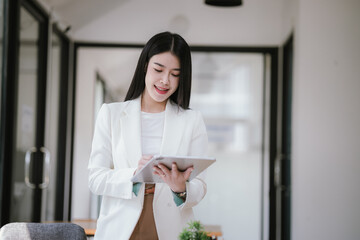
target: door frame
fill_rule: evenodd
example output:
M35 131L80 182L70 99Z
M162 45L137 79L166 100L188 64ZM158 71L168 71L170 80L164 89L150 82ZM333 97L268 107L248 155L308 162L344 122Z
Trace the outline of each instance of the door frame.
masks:
M273 156L272 154L273 164L271 174L272 184L270 193L271 205L271 216L273 225L270 229L270 240L287 240L291 239L291 200L292 196L291 183L291 134L292 92L293 57L293 34L290 35L285 42L279 49L279 54L280 58L279 63L281 75L274 91L278 92L277 97L273 99L276 115L273 116L276 130L272 135L277 136L272 140L274 143Z
M286 240L291 239L291 198L292 194L291 185L291 165L292 161L291 154L291 145L292 115L292 93L293 71L293 35L292 33L283 46L283 64L282 87L282 108L280 111L282 115L281 126L282 126L281 133L281 165L280 163L281 171L281 180L280 184L281 196L279 200L281 207L281 240Z
M0 220L1 226L9 222L10 216L11 194L11 185L5 183L11 182L12 176L11 160L13 157L13 151L5 151L5 150L10 149L12 150L15 142L14 131L15 133L15 127L13 123L16 118L16 113L15 109L16 103L16 97L17 82L13 80L18 78L17 77L18 62L16 56L18 56L18 47L13 43L17 41L19 34L18 30L19 20L19 1L4 0L4 16L3 49L3 61L1 105L0 152L0 175L1 179L0 204L1 216ZM11 23L12 29L9 23Z
M58 160L56 170L57 168L56 177L55 210L55 215L54 217L56 221L69 221L70 217L69 208L65 207L70 205L70 193L71 186L70 182L67 178L71 175L70 170L71 156L70 151L72 148L72 134L67 129L73 130L71 127L72 123L72 119L68 117L72 115L72 79L69 73L72 62L70 58L70 51L71 41L65 33L61 31L57 24L52 24L53 34L55 34L59 37L61 46L60 76L59 111L58 140L58 147L56 155Z

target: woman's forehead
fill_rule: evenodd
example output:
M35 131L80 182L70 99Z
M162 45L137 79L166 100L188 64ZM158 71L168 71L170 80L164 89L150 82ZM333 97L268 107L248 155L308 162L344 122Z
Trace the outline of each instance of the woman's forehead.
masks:
M157 54L151 57L149 62L158 66L171 69L180 70L180 62L177 56L169 52L165 52L163 53Z

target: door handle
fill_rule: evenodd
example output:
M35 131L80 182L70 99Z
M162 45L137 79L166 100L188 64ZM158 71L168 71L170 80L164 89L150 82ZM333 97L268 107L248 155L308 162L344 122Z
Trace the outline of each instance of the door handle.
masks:
M48 149L44 147L41 147L40 150L43 154L44 152L45 164L45 171L44 182L43 182L38 186L42 189L44 189L48 187L50 180L50 153Z
M275 187L280 187L281 185L281 162L284 156L282 155L284 154L278 154L275 160L274 167L274 183Z
M40 184L38 186L40 189L44 189L48 187L50 180L50 153L48 149L44 147L41 147L40 150L43 153L45 166L44 164L45 172L44 181ZM26 152L25 159L25 184L29 187L33 189L35 189L37 186L36 184L30 182L30 169L31 155L36 152L37 152L37 148L36 147L32 147Z
M25 160L25 184L29 187L33 189L37 188L36 187L36 185L30 182L30 177L29 179L30 171L30 167L31 155L37 151L38 150L34 147L33 147L26 151Z

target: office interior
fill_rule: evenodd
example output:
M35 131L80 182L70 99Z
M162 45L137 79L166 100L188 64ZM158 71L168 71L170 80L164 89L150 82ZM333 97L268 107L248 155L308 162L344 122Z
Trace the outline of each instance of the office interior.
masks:
M156 0L152 1L132 0L0 0L0 56L1 83L0 100L1 107L0 138L0 225L12 222L40 222L96 220L102 198L89 193L87 167L96 115L102 103L123 101L141 49L149 38L158 32L167 31L178 33L185 38L191 47L193 64L193 78L191 107L202 111L209 136L209 155L216 157L218 161L207 170L208 194L194 210L197 218L211 231L221 232L221 239L281 240L326 239L360 239L360 187L360 144L360 27L360 0L243 0L241 6L229 7L209 6L202 0Z

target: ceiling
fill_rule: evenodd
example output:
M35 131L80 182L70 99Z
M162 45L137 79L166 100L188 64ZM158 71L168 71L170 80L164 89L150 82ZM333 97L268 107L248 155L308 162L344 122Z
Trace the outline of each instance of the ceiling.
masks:
M38 0L49 9L55 17L55 21L59 21L62 25L66 26L71 26L72 30L75 31L81 28L93 20L105 15L111 10L120 6L126 2L131 0L83 0Z
M145 39L151 37L154 33L166 30L179 33L192 45L196 44L247 45L269 45L278 44L281 33L282 7L287 0L255 0L243 1L243 6L229 7L217 7L205 5L204 0L85 0L38 0L51 14L53 21L58 22L61 29L71 28L67 33L72 39L80 41L139 43L143 44Z
M244 0L242 6L228 8L224 7L214 7L205 5L203 0L76 0L38 0L51 14L53 21L57 22L63 29L71 27L67 33L74 41L101 42L143 44L155 33L166 30L178 33L184 37L190 45L217 45L264 46L278 44L280 36L282 3L288 0ZM97 53L93 52L88 54L97 54L92 63L97 65L93 69L100 73L114 94L122 93L128 82L120 78L131 80L134 67L139 54L126 58L119 58L114 49L102 50ZM123 59L128 60L122 63Z

